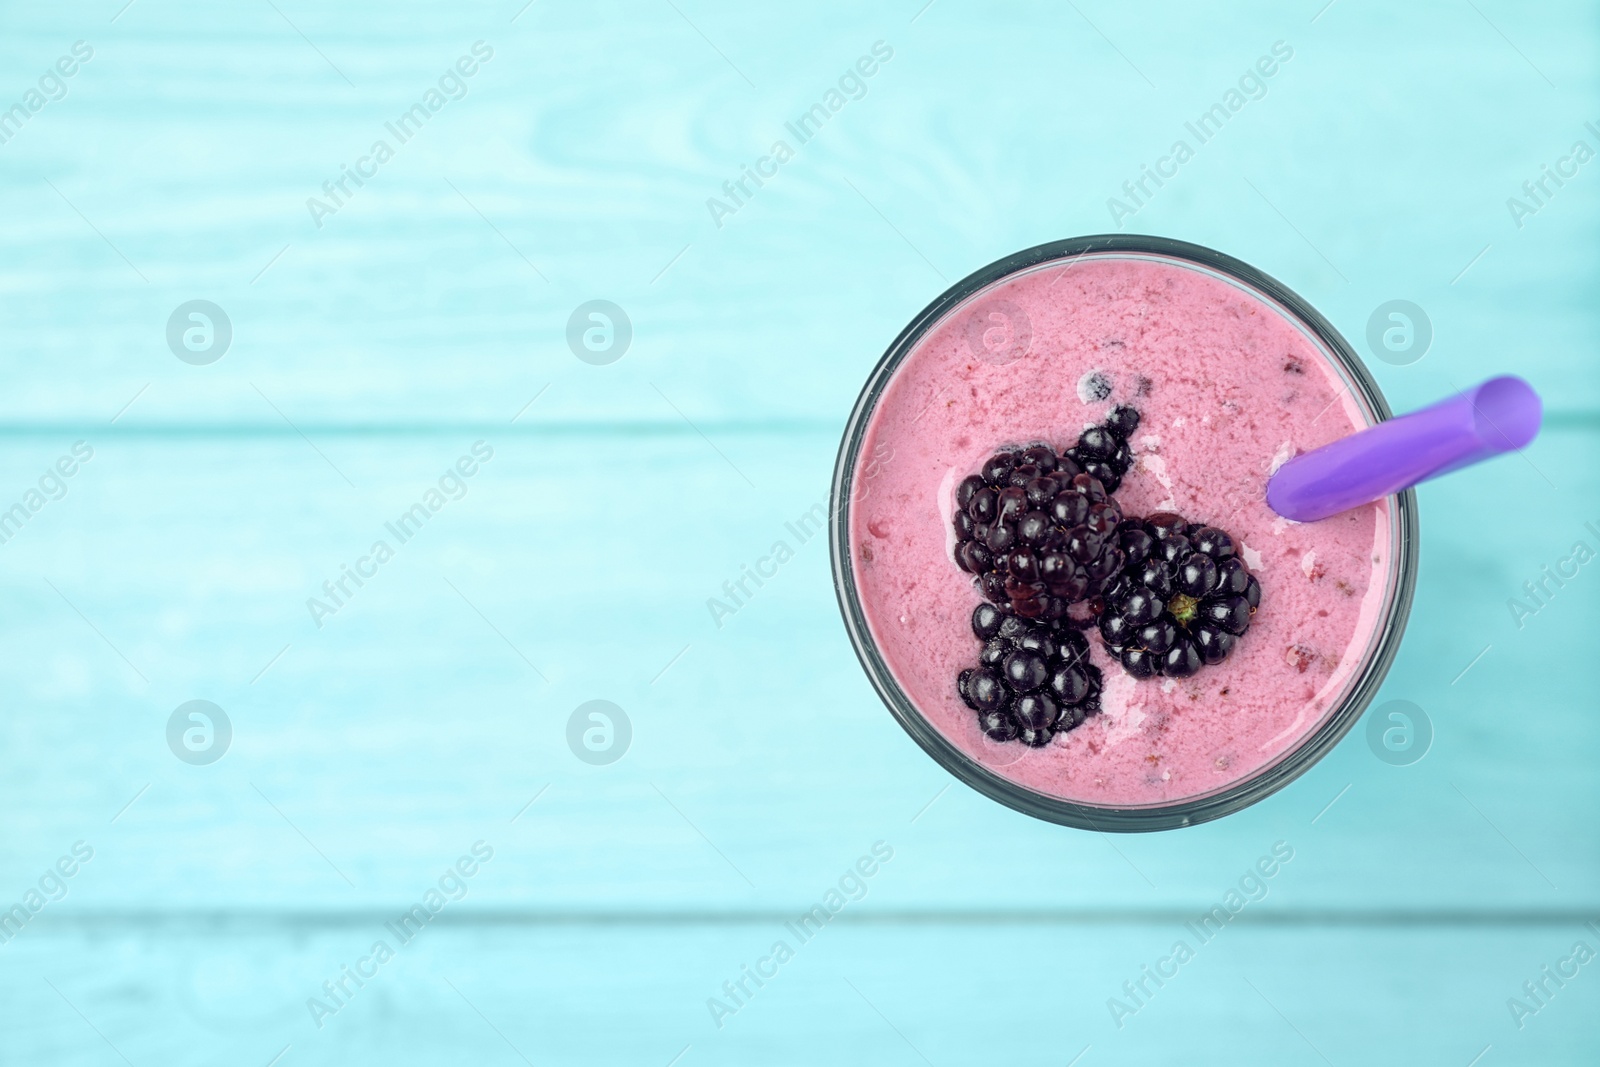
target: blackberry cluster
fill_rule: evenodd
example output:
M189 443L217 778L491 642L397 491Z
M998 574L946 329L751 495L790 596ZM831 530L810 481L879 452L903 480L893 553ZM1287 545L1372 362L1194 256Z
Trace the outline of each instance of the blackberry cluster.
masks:
M1090 663L1088 642L1081 631L1055 623L1031 620L1005 613L993 604L980 603L972 615L972 631L983 643L978 667L961 671L956 684L962 700L978 714L980 728L991 739L1002 742L1017 740L1035 748L1048 744L1057 732L1071 730L1100 710L1101 672Z
M1124 517L1112 494L1133 462L1126 438L1138 425L1139 415L1133 408L1118 406L1103 423L1085 430L1076 445L1059 454L1047 443L999 451L957 486L953 523L957 539L955 558L960 567L973 575L983 596L1004 612L1024 619L1061 620L1071 604L1099 594L1126 564L1114 534Z
M1143 518L1125 517L1113 495L1133 462L1128 440L1139 424L1139 412L1125 405L1114 408L1103 423L1086 429L1074 446L1058 454L1048 443L1000 450L958 486L953 523L957 537L955 560L974 580L986 601L975 608L970 626L982 644L977 666L959 672L957 690L990 739L1039 747L1100 711L1103 676L1090 662L1089 643L1080 627L1096 624L1110 654L1134 677L1186 677L1225 659L1248 628L1261 599L1261 585L1239 557L1235 541L1223 530L1162 511ZM1087 601L1085 607L1069 616L1068 607Z
M1137 409L1121 404L1110 412L1104 422L1083 432L1078 442L1065 453L1078 464L1084 472L1099 480L1108 493L1113 493L1120 487L1121 479L1131 467L1134 458L1129 441L1141 421Z
M1188 522L1175 513L1163 512L1122 522L1115 538L1126 559L1124 569L1107 584L1099 604L1098 628L1109 652L1135 677L1188 677L1205 665L1221 663L1248 629L1261 598L1261 585L1239 557L1232 537L1216 527Z

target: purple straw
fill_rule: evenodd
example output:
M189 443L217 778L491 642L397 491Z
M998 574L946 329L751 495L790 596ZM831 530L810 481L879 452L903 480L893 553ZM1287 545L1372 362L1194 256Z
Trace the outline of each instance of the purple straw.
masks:
M1278 515L1300 522L1319 520L1400 491L1437 476L1525 446L1536 435L1542 418L1542 403L1537 393L1521 378L1502 375L1419 411L1388 420L1290 460L1268 479L1266 501Z

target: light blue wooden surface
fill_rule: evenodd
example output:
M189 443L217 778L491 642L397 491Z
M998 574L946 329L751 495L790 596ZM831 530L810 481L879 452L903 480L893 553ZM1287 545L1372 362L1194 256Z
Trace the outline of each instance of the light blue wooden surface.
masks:
M1598 580L1588 566L1519 630L1505 602L1600 524L1600 375L1595 372L1599 163L1589 163L1518 229L1505 202L1599 123L1596 13L1580 4L1234 5L1224 12L1072 5L755 8L704 3L415 5L109 3L0 7L0 104L21 96L78 39L95 55L0 151L0 502L7 507L79 439L95 457L0 550L5 694L0 903L16 902L79 839L95 855L0 953L0 1063L559 1063L1025 1062L1594 1063L1600 982L1591 963L1518 1028L1506 1002L1600 923L1599 729L1590 675ZM1422 490L1423 560L1411 630L1380 699L1414 700L1434 722L1432 750L1408 768L1380 763L1359 730L1290 789L1240 815L1180 834L1110 839L1031 822L954 785L893 725L857 669L836 614L823 540L814 539L720 629L704 602L825 496L843 418L882 347L945 284L1023 245L1114 228L1105 203L1280 39L1295 55L1126 227L1207 243L1256 264L1302 292L1363 350L1368 314L1393 297L1424 306L1436 338L1420 363L1370 366L1401 410L1504 369L1527 375L1548 398L1548 429L1527 451ZM466 893L319 1030L305 1005L478 839L496 849ZM304 603L480 439L495 458L321 630ZM480 39L495 56L319 230L304 203ZM895 850L866 890L719 1030L706 1006L879 840ZM1296 855L1255 902L1119 1028L1107 1005L1279 840ZM881 39L895 51L854 99L718 229L705 203ZM199 297L225 307L236 335L222 361L199 368L173 358L163 332L174 306ZM566 348L568 314L593 297L623 305L636 335L620 363L590 367ZM163 735L171 710L197 697L225 707L236 737L214 766L179 763ZM567 749L567 716L595 697L626 708L635 736L620 763L589 767Z

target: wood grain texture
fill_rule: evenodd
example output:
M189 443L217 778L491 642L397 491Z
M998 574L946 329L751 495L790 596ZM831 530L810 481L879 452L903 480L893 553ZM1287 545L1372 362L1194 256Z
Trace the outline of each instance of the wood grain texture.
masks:
M0 550L15 620L7 626L6 686L43 712L8 719L9 748L33 754L4 786L7 805L33 822L6 841L17 867L83 835L124 842L97 862L84 906L334 908L387 900L465 842L506 833L528 845L481 899L496 906L699 909L792 906L808 872L836 867L840 850L904 833L939 842L904 861L927 870L900 888L897 907L986 908L1006 884L1049 884L1086 865L1104 866L1104 881L1078 886L1072 906L1176 905L1273 840L1316 836L1321 876L1285 897L1309 906L1438 907L1574 907L1592 902L1600 842L1587 814L1600 795L1586 768L1600 735L1583 695L1541 687L1540 730L1528 729L1527 680L1555 662L1580 662L1595 600L1578 580L1518 630L1505 601L1585 533L1583 502L1600 497L1592 431L1549 431L1526 455L1572 495L1534 494L1543 506L1502 516L1502 549L1486 553L1477 527L1452 521L1523 461L1514 457L1424 489L1424 573L1405 649L1379 698L1416 700L1435 723L1434 751L1412 768L1380 764L1359 732L1279 799L1196 831L1109 843L1018 818L957 786L916 820L946 779L883 712L852 659L834 601L822 537L801 544L785 526L822 497L833 435L719 433L716 449L693 433L631 437L529 433L500 437L467 490L403 545L386 527L474 442L452 435L329 438L316 450L291 434L202 448L186 438L112 437L72 481L72 489ZM235 746L220 764L196 769L172 760L161 731L172 708L194 696L216 701L234 718ZM634 722L634 745L619 764L588 768L566 749L567 715L594 697L617 701ZM793 544L796 557L719 628L705 601L780 538ZM397 554L319 629L306 602L381 537ZM594 496L589 462L598 453L647 456L651 475L615 503ZM671 563L642 547L629 516L645 514ZM146 862L179 835L183 876ZM55 450L31 445L32 460L12 460L13 484ZM146 782L152 788L112 827L108 820ZM1562 780L1562 805L1529 781ZM550 790L514 827L509 820L544 785ZM241 493L240 470L275 472ZM1348 784L1338 806L1310 822Z
M97 57L3 151L1 234L15 257L4 290L9 420L109 419L147 382L130 422L277 424L252 382L295 420L311 424L504 419L548 381L547 413L564 421L675 421L651 381L696 420L840 419L872 359L936 291L1003 254L1050 238L1116 229L1106 205L1281 38L1296 54L1123 228L1196 240L1240 256L1295 286L1365 350L1366 318L1380 302L1402 296L1425 306L1436 328L1435 353L1412 368L1374 367L1399 407L1513 366L1527 371L1560 411L1591 411L1600 398L1585 353L1594 336L1594 184L1575 179L1518 230L1505 202L1585 134L1599 62L1589 43L1593 13L1574 3L1510 32L1537 71L1470 6L1427 5L1402 15L1337 4L1316 22L1262 5L1229 15L1147 17L1028 8L1001 15L826 11L779 17L709 5L684 13L756 83L753 90L668 4L602 4L575 10L538 2L512 25L506 7L283 9L355 85L351 87L268 6L244 15L187 5L138 5L99 35L74 18L42 15L5 44L7 80L18 91L76 37L96 37ZM497 56L320 229L305 206L479 38ZM879 38L897 51L852 101L719 228L705 203L753 162ZM575 304L598 295L622 304L637 329L630 357L600 373L568 357L563 328ZM175 305L200 296L222 304L237 328L230 355L203 372L168 358L162 328ZM1509 31L1516 12L1484 10Z
M1517 227L1505 202L1599 123L1595 13L1586 5L1233 5L1226 12L1071 5L768 8L709 3L213 6L119 1L0 10L0 104L10 105L77 39L96 54L0 151L0 510L81 439L95 455L0 551L0 743L0 911L82 839L95 854L0 952L0 1061L23 1063L603 1063L1022 1062L1593 1063L1593 963L1519 1029L1505 1003L1582 938L1600 950L1599 726L1586 673L1600 609L1591 565L1519 627L1506 602L1600 526L1600 385L1593 354L1600 181L1591 162ZM1548 430L1525 452L1422 490L1422 569L1408 638L1379 699L1417 702L1436 729L1429 755L1410 768L1383 765L1358 731L1270 802L1189 832L1115 839L1032 823L952 783L885 714L855 663L835 607L823 538L798 543L785 525L825 500L840 428L870 366L906 321L949 283L1018 247L1115 227L1106 205L1279 39L1295 56L1123 227L1211 244L1275 274L1321 309L1365 354L1368 315L1394 297L1425 307L1435 340L1420 363L1370 366L1397 410L1500 371L1523 373L1547 396ZM304 1004L479 839L496 849L462 898L319 1031ZM720 1030L705 1006L878 840L896 850L867 890ZM1268 891L1119 1029L1106 1006L1279 840L1296 850ZM495 57L319 229L305 205L479 39ZM320 628L305 604L481 440L494 458ZM879 39L895 56L719 228L706 205ZM178 762L163 737L172 709L197 697L225 707L236 732L227 756L207 768ZM624 306L635 338L620 363L590 367L567 349L567 316L593 297ZM225 308L235 340L220 363L191 367L167 350L167 316L194 297ZM596 697L626 709L634 739L619 763L587 766L567 749L567 717ZM782 537L796 556L720 628L705 600Z
M53 1062L120 1063L111 1045L133 1063L265 1063L289 1046L283 1062L669 1063L674 1056L710 1064L853 1062L904 1064L993 1062L1000 1058L1050 1063L1139 1062L1170 1055L1180 1034L1186 1063L1467 1062L1484 1052L1509 1065L1583 1061L1586 1025L1600 1001L1585 970L1518 1029L1506 1004L1524 982L1569 952L1582 927L1392 929L1229 927L1202 944L1181 921L1101 926L1005 925L891 928L831 924L802 944L779 922L680 928L438 929L415 937L318 1026L305 1002L362 957L387 931L377 921L336 932L164 933L158 938L123 932L39 938L17 954L29 980L8 983L8 1039ZM787 937L793 956L718 1028L706 1001L732 1002L722 987ZM1135 1002L1122 988L1186 940L1194 955L1117 1025L1106 1001ZM1040 1005L1019 1019L1018 985L1042 989Z

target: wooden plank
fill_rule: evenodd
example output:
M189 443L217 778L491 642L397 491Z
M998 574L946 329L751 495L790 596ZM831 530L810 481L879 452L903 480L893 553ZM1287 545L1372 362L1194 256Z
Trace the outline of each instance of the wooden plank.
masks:
M7 1050L18 1061L69 1065L119 1062L172 1064L265 1063L288 1047L281 1062L669 1063L696 1064L859 1062L952 1064L1006 1060L1083 1064L1181 1059L1195 1063L1467 1063L1490 1048L1486 1063L1591 1064L1599 1050L1591 1022L1600 1000L1589 962L1517 1027L1506 1002L1571 953L1574 942L1598 940L1584 927L1286 928L1250 924L1248 910L1203 943L1186 924L915 926L852 924L847 910L804 943L780 923L669 928L427 929L401 946L376 916L368 923L292 936L275 931L41 932L10 944L3 976ZM733 1004L722 986L762 962L781 939L793 954L717 1028L707 1000ZM334 1005L320 986L360 963L386 936L397 953ZM338 1009L313 1020L311 997ZM1143 970L1160 966L1169 976L1158 988ZM1192 953L1180 966L1172 957L1180 940ZM1146 993L1130 997L1123 985L1143 979Z
M839 419L885 345L945 284L1002 255L1050 238L1116 228L1107 205L1280 38L1297 50L1269 84L1123 227L1207 242L1257 264L1300 290L1365 351L1367 319L1381 302L1403 296L1428 310L1435 350L1415 367L1375 367L1401 407L1508 368L1529 373L1561 411L1595 411L1600 384L1586 355L1594 334L1596 184L1575 179L1519 228L1505 202L1585 134L1582 109L1553 100L1552 88L1591 82L1598 69L1576 2L1500 36L1512 12L1331 10L1315 22L1265 12L1169 12L1155 20L1086 11L1123 49L1119 54L1071 9L981 20L933 9L915 22L834 4L775 33L746 11L621 7L563 11L413 11L401 25L375 4L287 11L130 10L95 36L96 58L6 146L0 177L8 258L0 268L0 422L104 420L124 409L131 425L281 424L280 412L302 426L507 419L537 391L549 419L676 425L680 411L703 422ZM478 38L497 56L319 230L305 205ZM719 228L705 206L879 38L897 53L843 111ZM178 304L200 297L225 308L236 336L221 362L197 369L167 352L164 325ZM636 337L622 362L601 369L578 362L564 340L569 315L596 296L626 308ZM65 10L36 13L4 46L5 84L22 87L87 28ZM724 63L687 21L723 43ZM974 86L1006 86L1004 107Z
M406 545L385 530L477 439L473 435L298 437L114 436L0 554L8 603L0 677L14 701L3 726L6 750L24 754L0 789L11 822L0 856L17 886L80 837L101 850L74 891L70 908L328 910L390 900L471 840L519 842L529 850L482 897L496 908L571 911L752 909L785 905L849 851L881 838L905 849L906 878L887 894L902 908L1165 906L1188 901L1280 837L1302 849L1304 877L1283 893L1295 907L1567 908L1591 905L1600 852L1591 818L1600 730L1579 677L1550 665L1581 662L1596 610L1586 571L1517 631L1505 601L1584 534L1598 483L1594 430L1551 431L1527 455L1561 487L1541 489L1516 456L1424 489L1423 572L1408 641L1380 699L1413 699L1433 718L1435 746L1423 762L1399 769L1377 761L1359 731L1280 797L1216 824L1176 834L1109 840L1030 821L956 786L907 739L872 695L841 633L822 539L800 544L785 526L822 498L835 444L832 433L494 436L494 458ZM234 721L234 747L209 768L179 763L164 742L168 715L189 699L215 700ZM586 766L567 748L566 721L579 704L598 697L621 704L633 722L632 748L612 766ZM705 602L778 538L794 541L795 557L719 630ZM305 602L380 537L396 542L396 556L318 630ZM0 484L24 488L70 441L37 439L3 457ZM610 498L611 472L632 457L651 474ZM1523 479L1531 506L1485 508L1510 479ZM1072 892L1010 900L1012 886L1072 886Z

